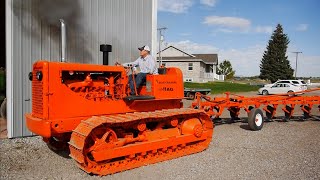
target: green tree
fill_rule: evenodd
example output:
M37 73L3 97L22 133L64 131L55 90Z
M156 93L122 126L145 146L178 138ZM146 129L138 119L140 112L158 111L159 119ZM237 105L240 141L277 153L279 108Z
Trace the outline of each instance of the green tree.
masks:
M290 41L289 40L288 35L284 34L282 26L278 24L269 41L260 64L260 77L261 79L270 80L271 82L275 82L279 79L292 79L294 70L292 69L289 61L287 56L286 55L288 45Z
M217 74L221 75L225 75L226 77L226 79L230 79L234 77L235 72L232 67L231 62L227 60L225 60L219 64L217 68Z

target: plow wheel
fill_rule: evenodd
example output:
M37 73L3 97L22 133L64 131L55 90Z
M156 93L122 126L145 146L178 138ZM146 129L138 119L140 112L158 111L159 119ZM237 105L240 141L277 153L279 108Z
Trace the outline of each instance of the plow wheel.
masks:
M253 108L249 113L248 119L248 123L251 130L256 131L261 130L263 126L264 122L263 113L261 109Z
M187 94L187 98L190 100L194 100L195 98L195 93L189 92Z
M159 162L176 158L205 150L211 142L213 130L213 124L210 118L200 110L190 109L179 110L177 112L166 110L160 111L155 114L151 113L132 113L117 115L98 117L93 117L85 121L82 121L73 132L69 143L70 151L70 156L76 161L80 168L89 173L100 175L104 175L111 174ZM145 124L144 128L139 128L141 124Z

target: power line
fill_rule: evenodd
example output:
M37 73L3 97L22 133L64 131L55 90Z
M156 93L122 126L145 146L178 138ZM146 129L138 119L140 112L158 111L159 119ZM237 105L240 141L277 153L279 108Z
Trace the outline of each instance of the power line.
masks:
M298 63L297 65L298 59L298 54L303 52L299 52L298 51L294 52L291 52L296 54L296 63L295 76L295 80L297 77L297 67Z

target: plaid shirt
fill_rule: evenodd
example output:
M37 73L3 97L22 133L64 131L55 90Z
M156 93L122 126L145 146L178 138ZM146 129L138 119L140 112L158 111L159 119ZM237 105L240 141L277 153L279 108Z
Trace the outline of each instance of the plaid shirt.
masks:
M140 57L136 60L133 62L132 63L133 66L139 66L140 70L141 73L156 74L158 73L155 60L151 55L148 55L144 58Z

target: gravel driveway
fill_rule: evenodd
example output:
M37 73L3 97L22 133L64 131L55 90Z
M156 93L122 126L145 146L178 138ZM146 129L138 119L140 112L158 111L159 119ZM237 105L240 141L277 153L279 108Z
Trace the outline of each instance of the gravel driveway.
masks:
M303 122L299 121L283 122L276 121L270 123L266 123L262 130L256 132L248 130L247 124L242 122L230 124L220 124L216 125L213 139L208 149L200 153L127 171L103 177L89 175L77 168L73 160L69 158L67 153L56 154L48 148L42 141L40 137L33 137L17 139L4 139L0 140L0 179L132 179L130 180L141 179L320 179L320 121L312 120Z

